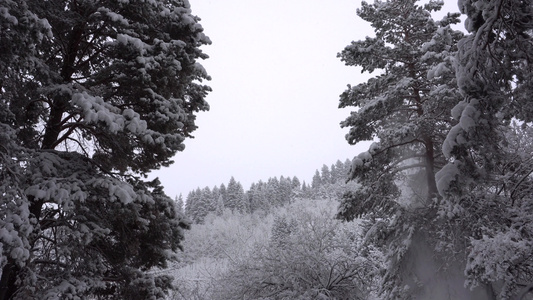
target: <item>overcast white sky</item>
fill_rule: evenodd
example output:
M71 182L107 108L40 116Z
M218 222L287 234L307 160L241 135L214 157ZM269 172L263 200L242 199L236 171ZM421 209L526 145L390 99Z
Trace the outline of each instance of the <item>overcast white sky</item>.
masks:
M356 9L360 4L360 0L288 0L279 2L268 0L190 0L193 13L202 19L201 24L214 44L202 48L211 58L201 62L213 79L208 84L214 89L207 98L211 108L209 112L199 114L197 120L198 129L192 134L196 137L185 141L186 149L175 156L173 165L153 173L160 178L168 195L174 197L182 193L184 198L193 188L226 184L233 175L247 190L251 183L277 176L294 176L309 183L314 172L324 164L330 165L338 159L342 161L366 150L368 144L350 146L343 137L348 129L341 129L339 123L349 115L349 110L338 110L338 99L348 83L353 85L366 81L370 75L360 73L359 69L345 66L335 55L353 40L359 40L372 33L371 26L356 16ZM446 1L445 11L457 11L457 1Z

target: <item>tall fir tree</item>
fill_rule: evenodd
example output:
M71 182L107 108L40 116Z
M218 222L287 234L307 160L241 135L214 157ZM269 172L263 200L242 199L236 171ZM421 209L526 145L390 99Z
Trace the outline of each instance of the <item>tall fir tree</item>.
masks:
M1 0L0 5L0 190L0 264L1 268L0 299L64 299L97 298L162 299L172 286L170 277L149 272L148 269L164 267L174 257L172 253L181 247L182 229L188 226L178 213L172 199L164 194L158 181L144 181L142 175L171 163L171 158L184 148L183 142L196 129L195 114L210 108L204 99L210 89L201 82L210 78L197 60L207 58L199 47L210 43L187 1L75 1Z
M279 205L280 201L279 194L280 186L279 181L277 177L273 177L269 178L266 184L266 195L267 199L271 204L271 205L275 207Z
M460 97L456 86L453 61L457 42L463 35L448 26L459 22L458 14L448 14L442 21L433 21L430 13L441 8L443 2L431 1L423 6L417 5L415 0L404 1L377 1L373 4L363 3L357 14L364 20L370 22L375 32L376 37L368 37L363 41L353 42L338 55L348 66L360 66L365 72L384 71L366 82L349 88L341 96L339 107L358 107L341 125L350 129L346 137L350 144L378 139L368 150L355 158L352 165L351 178L364 182L365 190L360 191L352 207L349 200L345 202L346 216L355 216L372 210L379 204L383 208L394 207L400 191L394 181L403 175L405 170L424 173L426 180L424 187L426 196L423 200L431 200L436 194L435 172L439 164L439 150L445 134L453 122L448 113Z
M200 196L202 210L200 219L202 223L205 219L205 218L210 212L214 212L215 210L215 200L212 193L210 188L206 186L201 191L201 198Z
M345 168L345 165L339 160L336 161L335 166L334 178L335 182L345 182L347 178L348 172Z
M299 179L295 176L294 175L291 181L291 199L296 199L301 197L302 195L302 186Z
M256 185L255 189L253 191L252 198L252 202L255 207L255 210L262 210L266 212L268 212L273 204L269 201L268 194L268 187L266 183L260 180Z
M312 178L311 188L316 189L318 189L322 184L322 180L319 172L318 169L315 172L314 176Z
M292 191L293 190L292 186L292 182L290 178L291 177L285 177L281 176L280 179L279 184L280 182L278 193L279 201L279 205L283 205L291 202L293 196Z
M185 212L185 203L182 195L180 192L179 196L176 196L175 199L176 206L179 213L184 214Z
M307 196L308 190L309 189L306 182L304 181L303 180L302 187L302 193L304 196L305 197Z
M332 175L329 167L325 164L324 163L321 169L321 180L322 184L328 184L332 183Z
M433 21L431 13L441 9L443 1L432 1L419 5L417 0L398 0L377 1L372 4L363 2L357 14L374 28L375 37L368 37L364 40L353 42L338 55L348 66L360 66L363 72L379 71L378 75L357 86L350 86L341 96L339 107L357 107L340 126L350 128L346 138L350 144L366 141L378 140L370 148L353 159L349 178L360 184L358 189L344 194L338 216L348 221L361 215L371 221L367 238L384 243L388 251L388 268L383 278L383 296L388 299L399 299L432 297L437 298L456 292L456 299L472 299L487 297L490 293L482 288L471 292L462 287L464 258L454 257L454 252L444 248L440 253L433 250L443 241L437 238L438 226L427 221L437 218L435 206L439 201L435 174L446 162L440 153L446 134L455 123L449 113L461 98L455 76L454 67L457 44L464 34L449 27L459 22L459 14L447 14L441 21ZM439 270L437 266L446 262L449 256L456 261L443 270ZM416 281L424 277L423 285Z
M220 188L218 186L214 186L212 189L212 208L216 215L221 215L224 209L224 206L222 196L220 192Z
M198 187L196 190L190 191L186 199L186 205L185 210L186 214L193 222L198 223L201 221L202 209L203 211L202 204L201 191Z
M236 181L232 175L228 184L226 195L225 207L230 209L230 210L242 213L247 212L248 208L246 204L244 194L244 190L241 183Z
M296 189L297 190L301 189L301 184L299 179L295 176L294 175L291 181L291 185L292 189Z
M220 194L222 198L224 205L226 205L227 193L227 189L224 183L222 183L219 188Z

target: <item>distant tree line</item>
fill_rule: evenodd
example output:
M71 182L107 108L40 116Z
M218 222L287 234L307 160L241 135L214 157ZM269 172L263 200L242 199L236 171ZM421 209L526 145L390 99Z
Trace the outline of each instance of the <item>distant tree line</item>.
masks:
M348 158L344 163L339 160L330 166L324 164L320 170L317 169L310 185L303 180L303 184L296 176L290 177L272 177L265 181L260 180L251 184L250 188L245 191L241 183L232 177L226 186L223 182L220 186L197 188L189 192L184 202L181 194L176 200L178 207L184 208L185 214L195 223L202 223L208 214L212 213L220 216L225 210L242 213L252 213L259 210L265 211L288 204L296 199L305 198L315 199L320 198L339 198L342 194L352 162Z

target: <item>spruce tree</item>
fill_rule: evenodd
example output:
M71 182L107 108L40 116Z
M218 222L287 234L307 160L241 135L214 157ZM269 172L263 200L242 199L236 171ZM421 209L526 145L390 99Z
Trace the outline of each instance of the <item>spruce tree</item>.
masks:
M329 168L326 164L323 164L322 168L321 169L321 180L322 184L330 184L332 181L332 175Z
M279 205L283 205L289 203L292 199L292 182L289 176L285 178L285 177L281 176L280 179L279 184L280 182L278 194L279 192Z
M339 160L337 160L337 162L335 164L335 171L334 178L335 182L345 182L349 171L345 169L345 165Z
M306 182L304 181L303 180L302 187L302 193L305 194L303 195L307 197L308 189L309 189Z
M388 268L382 282L383 296L388 299L405 299L411 297L424 297L433 293L436 298L453 290L463 290L462 284L454 286L456 266L442 272L433 266L444 262L447 253L434 253L434 247L440 242L436 237L437 228L427 221L438 217L434 205L439 200L435 174L445 162L440 152L445 136L455 122L448 113L460 99L454 72L454 59L457 41L462 37L462 33L451 29L449 25L459 23L459 14L448 14L440 21L432 20L431 13L440 9L444 3L430 0L427 4L419 5L416 0L386 0L369 4L364 1L356 13L374 28L375 36L353 42L338 55L347 65L361 67L362 71L377 74L366 82L348 88L341 96L339 107L356 108L340 126L350 129L345 139L351 144L366 141L376 140L367 151L360 154L353 159L349 178L360 184L359 189L344 193L338 216L348 221L361 216L371 221L367 238L388 249ZM425 283L417 286L417 278L425 277ZM414 178L418 178L416 186L407 184ZM460 269L458 281L464 278Z
M227 195L227 191L226 187L224 183L223 182L220 186L219 191L220 191L220 195L223 201L224 205L225 207L227 203L226 204Z
M322 180L319 172L318 169L317 169L312 179L311 188L316 189L318 189L322 184Z
M224 204L224 200L222 196L223 195L219 195L216 201L216 205L215 212L217 216L221 216L223 213L225 208Z
M297 199L301 197L302 195L302 187L299 179L295 176L294 175L291 181L291 199Z
M294 175L291 181L291 186L293 190L300 190L301 188L301 184L299 179L295 176Z
M198 187L196 190L190 191L186 199L186 207L185 211L187 216L195 223L200 223L202 219L202 214L203 208L201 191Z
M350 173L352 164L352 160L348 159L346 159L344 163L344 173L346 178L347 178L349 173Z
M225 207L233 211L241 212L242 213L247 212L248 208L246 204L244 194L244 190L240 182L236 181L232 175L228 185L226 193L226 198Z
M206 186L201 190L200 197L201 214L199 219L202 224L205 219L205 217L211 212L215 211L215 203L213 197L213 195L210 188Z
M204 99L210 89L201 82L210 78L197 60L208 58L199 47L210 43L187 1L80 1L1 0L0 5L0 197L0 263L1 268L0 299L79 299L83 298L116 299L162 299L172 286L170 277L146 271L153 268L163 268L181 246L182 229L188 226L178 213L173 200L164 194L158 181L145 181L143 176L151 171L171 164L173 155L185 148L183 142L196 129L195 114L210 108Z
M184 208L185 210L185 202L184 202L182 194L180 192L180 195L175 197L175 201L177 210L179 213L183 214L185 213Z
M279 192L280 186L279 181L277 177L273 177L269 178L266 184L266 194L267 200L270 204L271 206L275 207L279 206L280 202Z
M268 212L272 205L273 204L269 201L268 194L268 188L267 184L260 180L255 186L252 193L252 204L255 208L255 210L264 210L262 211Z
M212 189L212 199L211 208L216 214L217 215L221 215L223 211L224 207L223 206L223 202L222 197L220 192L220 188L218 186L214 186Z
M330 181L331 183L335 183L338 177L337 174L337 172L335 164L332 164L330 167L331 180Z
M417 5L415 0L403 1L377 1L373 4L363 3L357 14L363 19L371 23L376 37L368 37L364 40L353 42L338 55L348 66L359 66L366 72L381 70L380 74L361 84L349 87L341 96L339 107L358 107L341 125L350 129L346 137L350 144L378 139L368 150L354 159L350 178L358 181L365 187L353 195L347 197L341 212L347 219L379 208L387 210L395 208L400 191L395 182L407 173L422 172L426 182L418 193L427 195L419 200L422 205L437 195L435 173L443 162L438 153L445 134L453 124L449 112L460 97L456 84L452 65L457 41L463 35L448 26L459 22L458 14L448 14L442 21L434 21L429 13L441 9L442 2L432 1L423 6Z

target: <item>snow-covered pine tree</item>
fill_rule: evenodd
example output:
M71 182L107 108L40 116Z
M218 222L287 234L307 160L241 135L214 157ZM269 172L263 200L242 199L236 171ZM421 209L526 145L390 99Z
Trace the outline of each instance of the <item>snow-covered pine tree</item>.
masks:
M284 205L291 202L293 194L292 193L292 182L289 176L285 178L286 177L281 176L279 182L280 183L279 188L279 199L280 201L278 205Z
M344 164L345 179L347 179L349 174L350 174L352 164L352 160L351 160L347 158L343 164Z
M191 190L188 194L186 198L185 207L185 213L191 220L195 220L195 217L198 205L199 200L196 193L196 190Z
M180 192L179 196L176 196L174 202L175 200L177 210L179 213L184 214L185 212L185 203L182 195Z
M291 181L291 188L294 190L300 190L301 188L301 184L299 179L295 176L294 175Z
M328 184L332 183L332 175L329 167L325 164L324 163L321 169L321 180L322 184Z
M251 214L252 213L258 209L259 207L256 196L259 191L259 183L257 183L253 182L251 185L249 190L245 193L248 203Z
M296 223L294 219L288 219L287 216L276 216L274 220L274 224L272 228L271 235L271 242L274 246L272 247L283 248L286 243L291 239L291 234L296 234L297 228Z
M195 130L195 113L209 108L204 99L210 89L202 83L208 76L197 60L208 58L198 47L210 43L187 1L75 1L1 0L0 5L0 161L0 252L0 299L107 298L138 299L163 298L171 285L171 278L147 272L151 268L164 267L174 251L181 247L182 229L187 226L177 212L174 202L164 194L158 182L147 182L141 179L147 172L170 164L172 155L184 149L183 141Z
M209 187L201 189L199 187L189 193L187 197L186 214L194 223L198 224L202 224L209 213L216 211L216 202L213 197L213 195Z
M219 195L216 201L215 215L219 216L223 214L225 208L224 203L224 201L222 195Z
M322 182L320 174L318 170L318 168L315 172L314 176L312 178L311 188L316 189L318 189L322 184Z
M208 214L215 211L216 209L216 204L213 193L212 193L211 189L207 186L201 190L201 197L202 215L201 220L202 218L202 222Z
M219 190L225 207L226 204L227 194L227 189L224 183L223 182L220 186Z
M291 201L295 199L299 198L302 196L302 192L301 188L302 186L299 179L295 176L294 175L291 181Z
M267 180L266 187L266 198L268 202L269 202L271 206L275 207L279 206L280 202L281 202L280 199L279 195L280 185L279 181L277 177L272 177Z
M266 183L260 180L257 184L256 183L255 189L251 190L252 193L251 198L252 196L251 205L253 206L253 210L251 211L259 210L263 210L264 212L268 212L272 206L272 204L269 200L268 195L268 187Z
M230 179L226 192L226 198L225 207L230 209L230 210L242 213L247 212L248 208L247 203L246 205L244 194L244 190L241 183L236 181L233 176Z
M304 181L303 180L301 191L302 189L302 197L305 198L309 198L310 196L310 190L312 190L308 187L306 182Z
M338 176L337 169L335 164L333 164L330 166L331 178L331 183L333 183L337 181Z
M464 261L457 265L450 265L448 270L439 270L438 265L445 262L447 252L435 253L434 248L439 241L433 233L437 228L433 221L436 217L435 201L438 195L435 173L446 163L439 151L447 133L454 123L449 111L461 100L454 73L454 59L458 42L463 33L451 29L449 25L459 23L459 14L448 14L440 21L433 20L431 13L441 9L443 1L429 1L421 5L415 0L376 0L373 4L363 3L357 12L358 16L372 25L376 36L353 42L338 55L348 66L360 66L363 71L378 74L364 83L349 87L341 96L339 107L353 107L357 108L340 126L350 128L346 138L350 144L366 141L378 140L370 148L353 159L349 178L360 184L359 189L344 194L338 216L348 221L361 215L369 218L372 225L367 234L369 240L385 242L387 246L389 263L382 285L384 298L403 299L415 295L421 299L439 299L450 292L457 293L456 299L476 297L462 287Z
M452 113L458 123L449 132L441 149L449 162L437 175L439 192L444 196L441 212L450 228L443 232L461 232L457 235L447 235L450 246L467 245L468 264L465 271L471 286L487 283L491 283L497 299L508 299L517 297L521 287L533 284L532 250L533 198L531 193L533 165L530 145L533 119L533 38L533 2L513 0L497 1L478 0L461 0L458 7L467 16L465 27L470 33L459 42L457 81L464 99L453 108Z
M437 192L434 175L438 167L439 149L445 134L451 125L450 109L457 103L460 97L456 86L452 63L458 39L463 35L448 26L459 22L458 14L448 14L442 21L433 21L431 12L441 9L442 1L432 1L420 7L416 0L402 1L385 1L377 1L373 4L363 3L357 14L363 19L371 23L376 36L362 41L353 42L338 55L349 66L360 66L363 72L373 72L377 70L379 74L364 83L349 88L341 96L339 107L353 107L357 108L340 126L350 128L346 138L350 144L378 139L367 151L353 159L350 178L360 181L364 186L358 193L357 200L345 202L341 212L347 219L373 210L378 207L385 209L396 207L399 190L394 181L407 171L424 173L426 178L424 202L433 198Z
M216 215L220 215L222 214L224 209L222 197L220 192L220 188L218 186L214 186L212 189L212 204L211 204L213 211Z
M332 167L332 171L334 168L334 172L332 172L332 174L334 182L345 182L347 178L348 173L345 168L345 165L339 160L337 160L333 169L333 164Z

